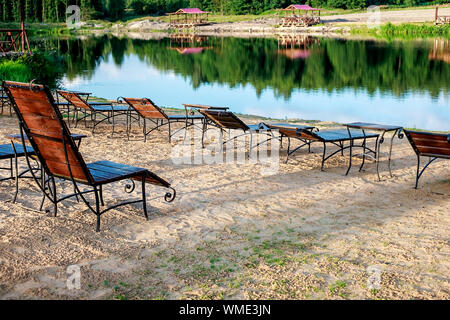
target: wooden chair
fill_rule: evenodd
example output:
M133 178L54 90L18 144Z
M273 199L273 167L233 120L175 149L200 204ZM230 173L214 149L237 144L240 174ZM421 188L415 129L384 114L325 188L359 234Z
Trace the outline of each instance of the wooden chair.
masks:
M171 189L164 197L167 202L172 202L177 194L168 182L146 169L107 161L99 161L86 164L73 139L47 86L10 82L3 82L3 86L8 94L19 119L19 124L22 137L22 144L25 145L25 133L40 162L45 174L39 180L31 170L35 181L44 195L54 205L54 216L56 216L58 203L72 197L80 197L91 212L97 216L96 231L100 230L100 216L110 210L124 205L142 202L144 214L148 220L146 201L146 183ZM140 181L142 185L142 198L116 204L107 208L99 208L104 205L102 187L107 184L129 179L130 183L124 188L127 193L133 192L135 188L135 181ZM75 193L58 197L56 185L56 179L63 181L69 181L74 185ZM89 193L93 193L95 197L95 207L84 196ZM31 169L29 154L25 152L28 165ZM79 190L81 185L85 186L83 190Z
M360 171L362 170L365 162L365 158L369 156L375 159L376 157L376 151L367 147L367 139L378 139L380 134L370 133L366 133L365 130L352 130L348 129L342 130L331 130L316 132L304 129L296 129L297 138L310 142L309 143L319 142L323 144L323 151L321 169L323 172L325 161L338 153L344 154L344 150L349 149L350 152L349 157L349 165L346 174L347 176L352 166L353 148L362 148L362 152L363 160L359 170ZM326 154L327 150L327 144L331 144L337 146L339 149L328 155ZM310 144L306 143L289 152L288 151L288 156L304 146ZM361 145L355 145L354 141L363 140ZM345 146L345 142L349 142L349 146Z
M441 134L437 133L413 131L404 129L403 130L417 156L417 163L416 178L415 189L417 189L419 180L423 173L430 164L437 159L450 159L450 134ZM420 170L420 156L429 157L428 163Z
M88 102L89 96L85 99L82 98L80 93L68 91L58 90L57 89L56 94L62 97L66 100L75 108L75 112L74 116L75 120L75 128L80 120L84 120L86 128L87 126L86 120L89 116L94 122L92 129L92 133L94 133L95 128L101 123L105 121L112 121L112 135L114 134L115 124L115 117L122 115L128 115L129 109L127 106L117 106L110 103L92 102ZM104 117L98 121L96 121L96 117L98 114ZM83 114L81 118L78 117L78 113L80 110ZM68 116L69 118L69 111L67 111Z
M178 122L185 122L185 129L194 124L195 119L203 121L204 117L201 115L168 115L158 106L151 100L147 98L126 98L120 97L117 101L125 101L143 120L143 128L144 142L146 139L147 135L165 125L168 125L168 134L169 142L171 142L171 138L175 133L172 134L171 129L171 124ZM131 129L132 119L130 113L128 122L129 128L127 131L128 139ZM156 125L148 131L147 130L147 120Z

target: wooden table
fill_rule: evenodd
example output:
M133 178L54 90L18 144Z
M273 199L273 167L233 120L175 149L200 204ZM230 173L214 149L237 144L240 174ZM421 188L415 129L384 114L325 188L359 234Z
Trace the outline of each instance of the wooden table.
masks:
M375 156L376 168L379 181L382 181L379 172L380 149L381 145L384 141L385 134L389 132L393 132L390 142L388 157L388 165L390 176L392 177L391 165L391 161L393 141L396 135L398 134L399 139L403 139L403 134L401 132L404 127L392 125L386 125L369 123L361 122L356 122L352 123L344 124L347 128L350 135L350 129L358 129L362 130L365 135L365 130L369 130L381 132L381 136L377 139L375 149L376 153ZM363 153L364 158L367 154Z

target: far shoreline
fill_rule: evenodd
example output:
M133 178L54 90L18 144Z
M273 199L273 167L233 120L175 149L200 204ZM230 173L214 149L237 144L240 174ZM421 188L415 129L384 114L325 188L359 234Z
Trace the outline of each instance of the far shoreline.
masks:
M152 16L130 17L125 21L112 22L105 20L82 21L79 28L69 29L65 23L26 23L30 36L59 36L72 35L79 36L92 34L97 35L109 34L142 39L155 39L173 34L193 34L203 36L252 38L261 37L273 37L279 35L302 35L366 39L389 38L450 38L450 24L434 26L434 6L418 7L381 9L378 22L371 23L371 12L347 10L333 12L325 10L325 14L321 16L321 24L305 27L278 27L278 18L273 14L231 16L211 15L209 24L192 28L178 29L170 28L167 16ZM450 16L450 5L440 5L438 14ZM0 23L1 28L12 27L18 25L17 23Z

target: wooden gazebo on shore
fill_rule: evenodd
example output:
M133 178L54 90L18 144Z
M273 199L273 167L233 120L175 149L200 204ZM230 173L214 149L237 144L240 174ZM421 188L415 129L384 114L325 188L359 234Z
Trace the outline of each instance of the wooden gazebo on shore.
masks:
M209 24L208 17L209 13L201 10L197 8L182 8L175 12L169 14L169 26L173 28L186 28Z
M283 9L278 9L279 17L279 27L305 27L320 23L320 9L310 7L309 5L303 5L293 4Z
M21 29L0 29L0 55L19 54L28 53L32 52L30 50L29 43L25 26L25 14L24 1L22 0L20 3L21 25Z
M435 25L442 24L450 24L450 16L439 15L438 10L438 6L436 6L435 11Z

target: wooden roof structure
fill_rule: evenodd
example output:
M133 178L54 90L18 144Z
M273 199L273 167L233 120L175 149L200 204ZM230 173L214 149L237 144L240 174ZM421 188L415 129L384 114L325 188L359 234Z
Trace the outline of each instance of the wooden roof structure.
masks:
M206 14L210 12L207 12L203 11L198 8L182 8L173 13L169 13L169 15L173 15L188 14Z
M287 7L283 9L276 9L280 13L279 26L282 27L305 27L316 24L320 23L320 9L316 8L313 8L308 5L291 4ZM301 15L297 15L298 11ZM281 14L284 13L284 15Z
M26 53L31 53L29 43L25 26L25 7L24 0L21 0L19 4L20 5L21 25L21 29L0 29L0 55L7 55L10 53L19 53L17 52Z
M313 8L308 5L304 5L292 4L287 7L283 9L277 9L280 11L293 11L297 10L312 11L319 11L321 10L317 8Z

